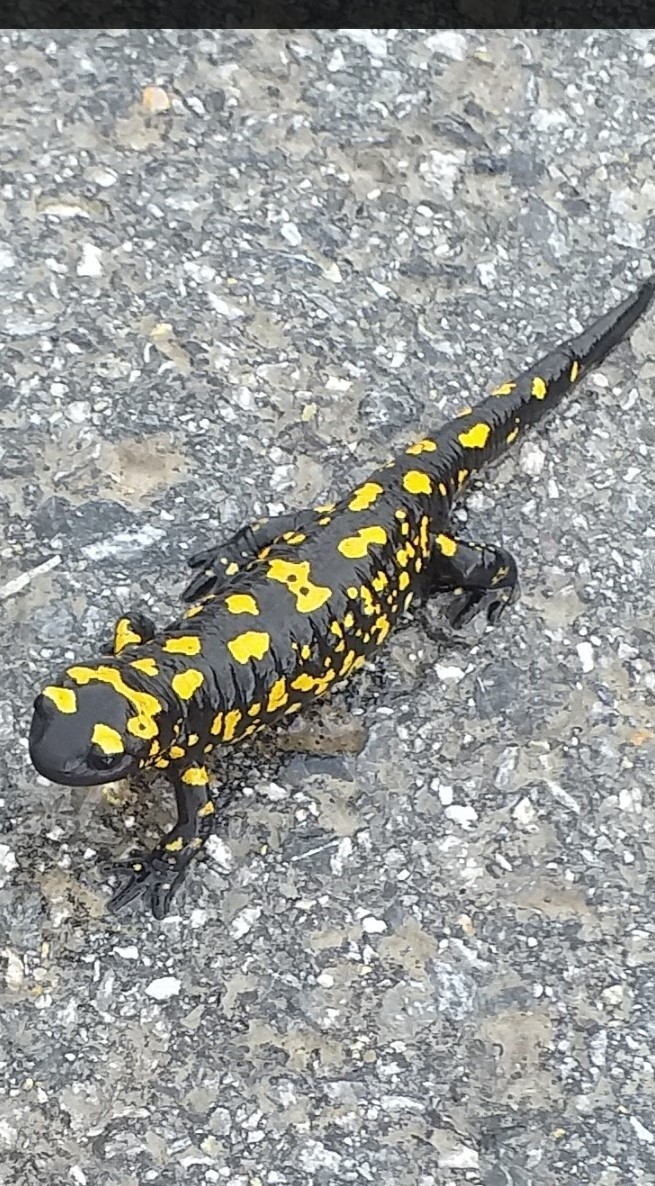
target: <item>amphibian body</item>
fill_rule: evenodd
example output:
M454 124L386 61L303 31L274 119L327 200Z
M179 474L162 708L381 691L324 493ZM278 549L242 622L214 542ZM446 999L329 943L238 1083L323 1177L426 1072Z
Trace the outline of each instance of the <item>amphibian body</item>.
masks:
M547 412L625 337L655 294L653 278L634 295L514 379L501 383L489 397L410 446L335 503L294 512L246 527L225 542L192 558L195 575L183 594L188 607L179 619L160 631L142 614L127 615L117 623L112 653L72 665L45 686L35 702L29 742L32 763L47 779L70 786L89 786L114 781L145 767L165 771L174 785L178 821L153 852L134 858L127 867L128 879L111 900L115 908L145 895L156 917L162 918L190 863L211 833L214 809L207 763L215 747L239 743L268 725L293 714L359 669L384 641L412 600L423 601L438 592L452 592L449 618L458 627L483 610L493 624L518 594L516 562L504 549L459 539L451 530L452 504L476 470L499 455Z

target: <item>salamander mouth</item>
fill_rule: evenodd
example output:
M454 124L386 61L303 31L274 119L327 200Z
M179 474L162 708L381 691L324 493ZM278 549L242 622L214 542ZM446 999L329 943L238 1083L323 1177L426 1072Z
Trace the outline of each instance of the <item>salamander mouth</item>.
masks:
M41 753L38 746L30 744L30 759L38 773L52 782L61 785L74 787L95 786L121 780L133 772L138 767L135 758L128 754L124 755L111 768L102 771L94 769L83 760L75 760L58 764L54 763Z

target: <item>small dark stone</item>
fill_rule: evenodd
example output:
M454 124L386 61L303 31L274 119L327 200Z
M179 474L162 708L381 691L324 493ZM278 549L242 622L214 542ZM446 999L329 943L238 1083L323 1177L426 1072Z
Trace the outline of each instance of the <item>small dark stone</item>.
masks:
M504 174L507 170L507 159L492 155L482 155L475 158L473 162L473 170L475 174L481 175L485 174L492 175Z

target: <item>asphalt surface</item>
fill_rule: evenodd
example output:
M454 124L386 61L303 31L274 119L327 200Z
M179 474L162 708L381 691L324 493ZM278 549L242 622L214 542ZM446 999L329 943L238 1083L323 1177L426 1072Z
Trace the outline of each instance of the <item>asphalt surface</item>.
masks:
M106 863L157 837L173 818L167 783L80 792L45 784L28 765L26 735L34 692L63 662L91 657L122 609L141 604L163 622L177 610L187 554L255 516L341 492L391 452L628 294L650 270L655 226L655 38L651 32L4 32L0 37L0 460L2 680L0 1178L3 1184L321 1186L331 1183L644 1186L655 1181L653 837L653 443L653 314L556 417L478 484L457 516L467 536L511 548L519 562L524 597L495 630L473 625L455 640L408 620L370 670L293 732L220 758L216 770L236 791L205 863L197 865L163 925L140 909L109 915Z

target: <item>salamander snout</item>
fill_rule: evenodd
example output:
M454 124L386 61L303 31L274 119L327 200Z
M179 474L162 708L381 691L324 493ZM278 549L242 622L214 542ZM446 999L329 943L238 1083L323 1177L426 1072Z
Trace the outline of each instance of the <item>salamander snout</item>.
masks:
M63 686L48 686L35 699L29 737L30 759L38 773L55 783L71 786L99 785L125 777L137 767L136 742L126 734L124 706L107 697L105 689L73 689Z

